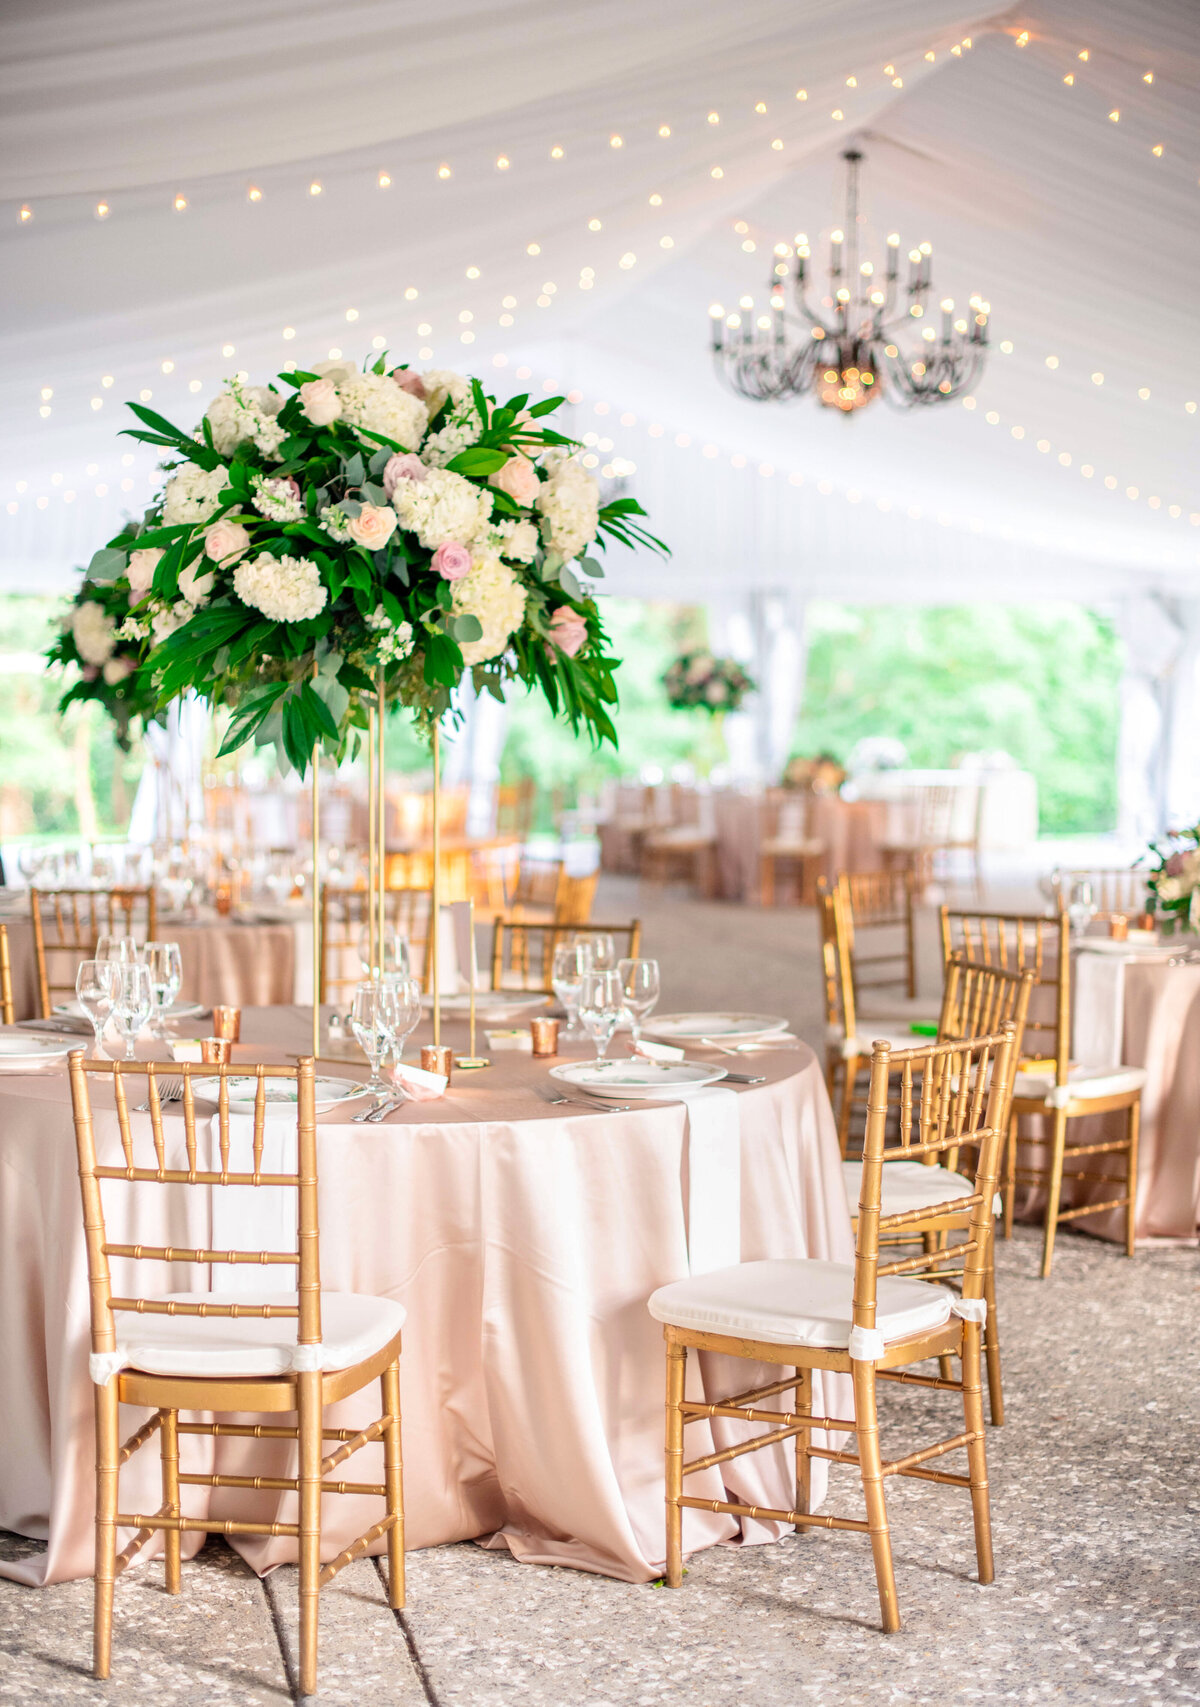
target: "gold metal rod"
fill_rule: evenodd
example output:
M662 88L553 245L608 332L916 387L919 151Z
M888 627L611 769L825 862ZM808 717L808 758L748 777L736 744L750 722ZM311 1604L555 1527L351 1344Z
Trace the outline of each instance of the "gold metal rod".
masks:
M312 963L313 988L312 997L312 1053L315 1061L320 1055L320 985L321 963L320 894L319 854L320 850L319 789L319 746L315 743L312 754L312 845L313 867L312 890L312 916L313 938Z
M367 755L368 763L368 869L367 926L369 964L373 972L377 964L376 948L374 898L376 887L376 825L377 803L375 708L370 704L368 711Z
M468 902L469 936L469 1057L476 1058L476 987L477 977L475 935L475 903L473 895Z
M440 1008L439 965L440 909L440 774L439 724L435 721L432 732L433 794L432 836L433 846L433 864L429 950L432 978L433 1043L440 1044Z
M384 955L386 868L386 707L384 671L380 668L377 679L377 763L378 771L376 832L377 838L375 895L372 903L377 911L376 937L379 945L379 962L381 974L384 966Z
M709 1500L691 1496L680 1496L680 1506L723 1514L754 1517L762 1520L784 1522L799 1526L849 1530L861 1533L869 1533L869 1522L820 1514L810 1514L729 1502Z

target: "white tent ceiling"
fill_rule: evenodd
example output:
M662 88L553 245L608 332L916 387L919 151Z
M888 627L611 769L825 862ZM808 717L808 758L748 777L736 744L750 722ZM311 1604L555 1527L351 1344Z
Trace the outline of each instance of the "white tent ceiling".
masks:
M130 396L190 425L225 374L244 368L257 380L335 347L360 356L381 336L401 360L474 369L499 385L577 387L576 425L637 466L630 483L676 551L670 568L626 564L611 584L653 597L755 582L850 597L1111 597L1137 589L1190 597L1200 590L1200 505L1194 446L1200 423L1194 295L1200 268L1200 11L1186 0L1044 0L1030 9L991 14L951 0L657 0L540 0L501 8L481 0L447 0L435 10L404 0L210 0L203 8L153 0L30 0L8 11L0 142L5 317L0 343L0 586L45 586L63 578L150 492L145 454L116 437ZM958 403L905 415L881 402L848 421L805 403L756 406L728 394L706 358L708 304L762 291L774 243L807 230L818 258L841 209L839 150L854 136L866 147L868 230L933 243L935 287L961 300L977 289L992 303L993 352L972 410Z

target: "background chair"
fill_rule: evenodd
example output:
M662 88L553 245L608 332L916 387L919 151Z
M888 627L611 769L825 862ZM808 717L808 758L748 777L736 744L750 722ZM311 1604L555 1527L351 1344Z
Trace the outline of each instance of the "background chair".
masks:
M11 966L7 929L6 925L0 923L0 1024L9 1025L15 1024L15 1010L12 985Z
M166 1128L155 1064L85 1061L82 1052L71 1052L70 1071L91 1298L91 1369L96 1409L96 1559L94 1593L94 1673L109 1676L114 1581L156 1532L164 1533L166 1590L180 1592L182 1533L294 1535L300 1562L300 1693L316 1691L318 1588L387 1535L390 1605L404 1604L404 1553L398 1358L405 1310L392 1300L320 1290L313 1062L305 1058L293 1067L172 1065L184 1084L182 1133L175 1119ZM124 1185L290 1187L297 1191L296 1240L288 1251L190 1249L109 1242L102 1183L121 1181ZM252 1478L180 1472L179 1436L248 1436L260 1431L244 1423L179 1422L179 1412L296 1414L296 1422L268 1426L267 1436L296 1442L298 1474ZM298 1291L176 1292L114 1296L110 1260L153 1263L170 1271L188 1264L272 1265L298 1271ZM297 1523L192 1518L182 1515L182 1488L272 1487L298 1496ZM378 1495L386 1514L327 1565L321 1566L322 1497L343 1492ZM295 1169L264 1170L267 1081L292 1079L297 1096L297 1148ZM157 1433L160 1439L163 1499L156 1512L126 1514L119 1511L119 1467ZM323 1408L379 1378L383 1406L378 1420L362 1431L324 1430ZM221 1078L215 1142L220 1168L201 1167L192 1077ZM88 1079L102 1075L115 1097L120 1143L119 1161L98 1159ZM328 1472L377 1438L383 1440L383 1483L327 1482ZM253 1120L243 1117L235 1156L225 1079L249 1072L257 1078ZM153 1413L122 1446L118 1428L122 1402ZM148 1092L149 1109L136 1146L129 1087ZM117 1529L133 1530L133 1537L118 1555ZM137 1162L148 1137L154 1154ZM324 1438L343 1443L325 1456Z
M624 924L527 922L522 920L498 919L494 922L491 964L491 986L493 990L521 990L548 994L553 993L552 975L554 955L557 948L574 940L587 940L591 935L606 934L613 938L618 958L638 958L641 950L641 921L636 919Z
M937 785L922 785L909 790L902 805L908 807L909 824L887 840L882 849L888 867L911 870L918 893L923 895L935 875L949 876L943 856L965 853L976 900L982 896L981 834L984 793L982 785Z
M887 992L884 1002L891 996L911 1001L917 997L915 942L915 879L912 870L887 869L879 871L838 874L837 882L841 889L850 936L850 952L856 993L862 1010L868 1012L875 991Z
M157 937L157 907L153 887L122 887L109 889L30 889L30 901L40 1005L43 1018L51 1017L55 997L70 999L75 995L75 979L80 961L93 957L98 939L103 934L132 936L141 942Z
M673 784L669 795L671 823L648 830L642 835L640 873L647 881L666 883L674 879L689 881L705 899L715 895L717 886L716 835L711 795Z
M1044 1187L1046 1196L1041 1276L1050 1275L1058 1223L1124 1208L1126 1255L1133 1257L1135 1244L1137 1164L1141 1092L1147 1076L1143 1069L1119 1065L1071 1066L1070 923L1064 908L1053 918L1013 914L956 912L943 905L939 913L945 958L963 948L971 960L1035 974L1024 1053L1036 1066L1018 1073L1004 1173L1004 1228L1010 1236L1017 1183ZM1068 1123L1084 1116L1123 1113L1123 1135L1067 1146ZM1120 1197L1060 1207L1063 1180L1089 1184L1104 1183L1123 1187ZM1098 1173L1066 1164L1099 1154L1125 1157L1122 1173ZM1041 1115L1050 1125L1049 1137L1022 1135L1017 1128L1020 1116ZM1032 1159L1019 1166L1019 1152L1048 1151L1047 1160Z
M362 964L368 933L368 913L374 898L365 890L338 890L323 886L321 894L321 974L319 1000L337 1002L367 975ZM432 911L432 891L427 888L388 887L384 892L385 926L400 933L408 942L412 977L427 981L428 941Z
M815 866L825 852L825 843L811 833L810 824L812 793L808 791L773 789L768 791L764 807L764 837L760 847L759 872L759 896L763 906L775 904L778 870L781 865L792 872L792 893L797 904L811 904L815 897Z
M1139 915L1148 909L1147 871L1127 868L1074 869L1058 869L1053 875L1054 905L1068 908L1077 885L1086 883L1091 887L1092 899L1100 917L1116 914Z
M666 1581L680 1587L683 1574L682 1511L688 1507L804 1526L855 1530L870 1535L884 1631L900 1629L884 1485L890 1475L916 1476L971 1491L979 1581L988 1584L994 1576L981 1387L980 1335L986 1312L984 1281L992 1232L992 1205L1003 1137L1004 1091L1012 1070L1012 1026L999 1035L892 1055L884 1043L873 1054L854 1264L802 1259L750 1262L668 1284L650 1296L649 1313L664 1325L667 1360L666 1487ZM881 1213L881 1185L885 1160L906 1161L957 1155L970 1146L977 1157L970 1195L936 1207L949 1215L969 1215L968 1237L954 1255L962 1257L961 1296L937 1281L942 1251L881 1264L880 1241L907 1229L908 1217ZM890 1379L962 1395L962 1432L892 1460L882 1458L877 1415L877 1384ZM773 1509L683 1494L684 1478L790 1438L796 1442L796 1503L793 1509ZM691 1348L787 1367L792 1374L720 1401L686 1399L686 1357ZM867 1520L811 1513L809 1466L814 1457L859 1468ZM765 1433L685 1462L685 1425L718 1415L768 1427ZM855 1388L852 1420L813 1413L812 1370L848 1372ZM934 1357L961 1359L960 1380L910 1373L910 1366ZM834 1450L812 1444L813 1429L854 1433L858 1451ZM928 1462L965 1446L968 1475L926 1469ZM781 1413L763 1404L790 1389L793 1406ZM913 1278L922 1268L933 1271L927 1280ZM887 1144L889 1125L899 1141Z

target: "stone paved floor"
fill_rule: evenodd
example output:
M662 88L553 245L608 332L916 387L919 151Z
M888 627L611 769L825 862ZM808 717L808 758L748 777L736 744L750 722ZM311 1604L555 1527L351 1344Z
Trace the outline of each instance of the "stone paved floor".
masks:
M466 1543L411 1555L407 1612L391 1614L373 1561L349 1567L322 1596L321 1702L338 1707L738 1707L760 1699L819 1707L1049 1702L1096 1707L1200 1701L1200 1382L1193 1327L1200 1309L1200 1269L1195 1249L1152 1248L1130 1261L1079 1233L1060 1233L1052 1281L1037 1280L1037 1235L1023 1229L998 1251L1009 1423L988 1436L998 1580L986 1590L974 1583L969 1503L958 1491L907 1479L888 1483L903 1631L883 1638L866 1538L817 1532L746 1550L720 1547L694 1557L679 1592L526 1565ZM0 1702L269 1704L288 1702L294 1681L295 1570L282 1569L262 1583L220 1542L185 1569L183 1597L167 1598L157 1563L117 1584L114 1677L102 1686L89 1677L90 1582L32 1591L0 1580ZM741 999L787 1013L805 1033L820 1022L810 977L796 978L797 954L813 952L811 916L741 913L740 932L730 909L642 901L650 939L673 967L672 1001L710 1002L736 948L748 992ZM954 1406L951 1398L889 1388L882 1415L886 1451L921 1443ZM858 1514L853 1472L840 1470L827 1509ZM28 1552L35 1544L0 1534L0 1553Z

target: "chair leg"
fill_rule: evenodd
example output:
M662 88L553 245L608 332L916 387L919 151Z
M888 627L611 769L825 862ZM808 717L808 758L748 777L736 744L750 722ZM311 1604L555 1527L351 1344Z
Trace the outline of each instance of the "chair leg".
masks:
M987 1266L985 1270L983 1291L987 1304L987 1315L983 1338L986 1366L990 1417L992 1426L998 1427L1004 1424L1000 1331L996 1305L994 1256L994 1237L989 1241Z
M1065 1112L1061 1109L1054 1112L1052 1136L1052 1148L1048 1178L1041 1278L1047 1278L1051 1271L1060 1202L1067 1122Z
M1128 1135L1127 1188L1129 1201L1126 1210L1126 1256L1132 1258L1135 1252L1139 1139L1140 1133L1140 1096L1129 1106L1127 1131Z
M684 1346L668 1341L667 1348L666 1451L666 1582L669 1587L680 1587L682 1582L682 1509L679 1502L682 1491L683 1438L684 1426L681 1407L684 1397L687 1352Z
M843 1062L842 1098L838 1111L838 1135L840 1152L843 1159L847 1156L853 1095L859 1070L859 1057L846 1057Z
M883 1484L876 1404L875 1371L872 1364L856 1360L853 1369L857 1445L881 1610L882 1627L885 1633L893 1633L901 1629Z
M980 1328L976 1323L964 1322L962 1355L964 1428L975 1433L975 1438L967 1449L978 1568L978 1580L982 1585L994 1581L994 1569L981 1385Z
M387 1516L396 1515L397 1521L387 1536L389 1605L395 1611L405 1606L405 1560L400 1393L398 1361L394 1361L381 1375L382 1410L391 1420L384 1432L383 1441Z
M178 1413L174 1409L163 1412L161 1428L161 1463L163 1503L169 1515L180 1516ZM181 1586L181 1532L176 1529L169 1529L164 1532L165 1587L169 1594L179 1594Z
M319 1372L304 1372L298 1375L299 1472L299 1683L301 1695L316 1694L317 1675L319 1578L320 1574L322 1421L321 1376Z
M98 1679L110 1676L113 1602L116 1554L116 1528L114 1520L118 1507L119 1451L119 1405L117 1395L117 1379L115 1375L103 1386L95 1387L96 1453L96 1501L93 1672Z
M811 1458L809 1454L812 1430L804 1429L795 1436L796 1489L795 1496L795 1511L802 1513L811 1513ZM812 1369L798 1368L793 1402L795 1411L801 1414L812 1414ZM803 1534L807 1526L797 1526L797 1534Z
M1010 1116L1009 1128L1005 1148L1005 1181L1003 1195L1003 1237L1007 1240L1011 1239L1014 1216L1014 1204L1016 1184L1016 1170L1018 1139L1018 1117L1015 1113Z

